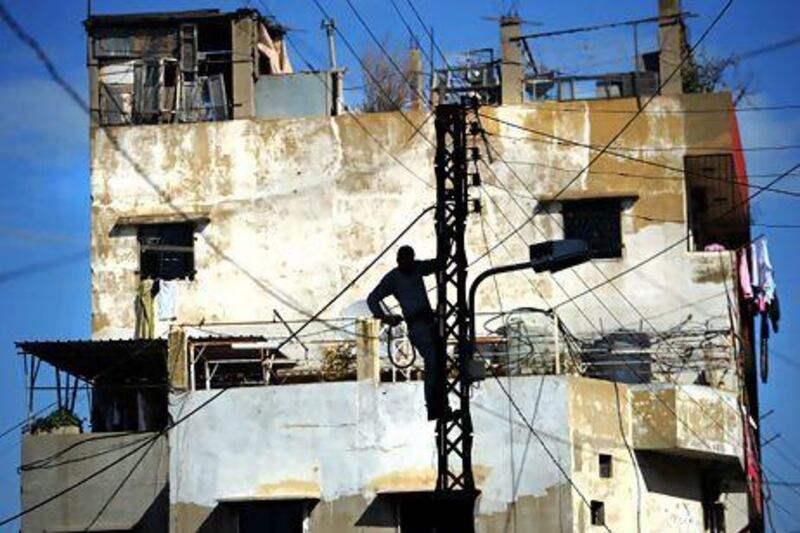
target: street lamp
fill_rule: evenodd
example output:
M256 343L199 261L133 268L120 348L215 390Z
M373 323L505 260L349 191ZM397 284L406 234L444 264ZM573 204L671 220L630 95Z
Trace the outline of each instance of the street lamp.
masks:
M477 276L470 287L469 296L470 328L470 357L474 354L476 338L475 327L475 299L478 287L483 281L494 275L531 268L536 272L555 272L569 268L590 260L590 252L586 241L575 239L565 239L561 240L547 241L529 246L529 261L520 263L496 267L483 272Z

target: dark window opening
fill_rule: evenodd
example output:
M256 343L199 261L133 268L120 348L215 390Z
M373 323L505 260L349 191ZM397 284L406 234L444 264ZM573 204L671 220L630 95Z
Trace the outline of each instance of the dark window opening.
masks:
M586 241L589 246L593 258L618 258L622 256L622 242L620 216L621 204L621 199L616 198L608 199L594 199L563 201L562 208L564 235L565 239L578 239Z
M710 533L725 533L726 529L725 520L725 505L721 502L704 502L703 505L704 521L706 530Z
M92 396L91 418L92 432L145 432L160 431L166 427L168 417L167 406L167 394L165 385L161 386L154 384L142 387L131 383L109 383L95 386Z
M158 279L162 280L185 279L193 279L195 274L194 263L194 231L195 227L193 223L146 224L138 228L138 238L140 245L140 279Z
M395 520L399 525L399 533L436 533L444 531L471 531L474 527L474 511L475 497L467 492L460 494L451 494L444 496L429 492L405 493L401 496L396 494Z
M308 520L309 510L309 502L302 500L287 500L285 501L274 501L243 503L237 505L238 513L238 533L260 533L264 532L277 533L301 533L307 530L303 524Z
M591 524L594 525L605 526L605 515L604 502L593 500L590 502L591 516Z
M160 108L161 65L158 60L148 60L134 65L134 93L133 97L134 111L134 122L142 124L153 124L158 122L160 117Z
M612 456L608 454L599 454L599 476L602 478L612 478Z
M684 161L687 203L687 214L690 249L696 251L704 251L708 245L721 245L728 249L734 249L749 241L749 226L747 218L746 193L737 182L733 158L730 154L716 155L686 156Z

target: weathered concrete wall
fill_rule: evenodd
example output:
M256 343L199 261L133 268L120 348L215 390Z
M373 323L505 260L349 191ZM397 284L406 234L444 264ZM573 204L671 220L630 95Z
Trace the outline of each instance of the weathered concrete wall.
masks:
M569 378L570 428L573 451L573 480L586 499L604 502L606 523L612 531L704 531L702 496L703 475L720 475L724 492L733 488L740 490L742 471L736 458L742 455L740 438L741 430L736 418L735 395L695 386L637 385L633 386L580 378ZM587 531L592 529L589 507L579 495L573 494L573 531ZM747 509L746 499L743 503L738 492L727 495L731 515L728 527L743 526L740 514ZM599 454L610 455L612 459L611 478L600 477ZM684 420L694 434L690 440L679 427ZM720 418L723 429L713 423L709 417ZM657 393L661 401L653 399Z
M595 380L570 378L569 410L571 437L573 448L573 480L583 495L575 494L573 498L573 531L587 531L592 528L589 501L596 500L604 503L606 523L612 531L636 531L636 514L632 512L632 502L636 502L638 496L636 479L638 471L625 444L630 442L631 412L627 389L624 385ZM599 454L611 455L612 474L610 478L601 478L599 471Z
M381 493L433 489L435 485L436 459L433 436L434 424L425 420L421 382L374 385L368 383L346 382L230 390L170 433L172 531L194 531L209 519L219 499L243 498L314 497L321 499L311 515L312 532L372 531L367 507ZM522 522L516 531L553 531L570 524L570 494L562 475L515 413L496 383L488 382L474 394L473 407L476 441L473 458L476 482L482 493L477 507L479 531L497 531L496 523ZM555 377L512 378L511 393L560 463L569 471L571 467L567 410L567 379ZM187 393L174 399L172 416L191 410L217 391Z
M134 230L112 230L120 216L168 215L177 211L209 214L210 221L196 238L196 279L182 283L177 313L180 322L269 320L276 308L287 318L301 318L335 293L423 208L433 203L433 148L396 113L362 115L359 119L380 146L350 116L288 120L241 120L213 123L92 130L92 240L93 334L99 338L131 336L134 328L133 298L138 277L138 249ZM503 277L499 286L504 305L555 305L633 266L686 236L684 186L682 175L609 156L602 157L562 195L567 198L627 194L639 195L622 216L624 252L620 260L601 260L553 276L522 273ZM691 314L694 320L727 319L723 281L727 276L728 254L687 252L685 242L618 280L558 310L571 330L593 332L641 323L641 317L620 295L625 294L658 329L674 325ZM587 148L559 145L483 118L492 146L502 153L516 175L498 159L491 166L501 182L485 169L485 229L490 245L529 217L539 200L553 196L594 154ZM684 154L715 153L698 147L728 148L731 143L728 114L661 113L657 111L726 107L731 102L727 94L658 97L614 145L625 152L682 169ZM634 99L606 101L533 104L482 110L486 113L533 129L597 145L605 145L630 116L601 110L636 110ZM526 257L526 243L561 237L559 216L539 215L493 254L496 264ZM395 261L391 252L328 313L333 317L361 299ZM434 254L433 222L428 217L405 238L422 256ZM480 224L475 218L469 225L469 256L474 258L487 250ZM489 285L479 296L479 309L485 311L500 308ZM431 120L421 130L428 139L434 138ZM420 113L407 114L416 125L426 118ZM472 269L474 273L489 265L485 258ZM419 179L397 163L387 152L401 160ZM514 201L503 190L505 186L516 196Z
M231 390L171 432L171 528L178 532L205 530L224 517L218 501L287 498L320 499L310 518L314 533L357 531L393 531L393 511L383 499L387 493L427 490L434 488L436 461L432 423L425 421L420 382L374 385L370 383L347 382ZM490 380L474 393L473 410L475 428L474 469L481 494L476 507L476 526L478 532L512 532L587 531L592 529L588 501L604 502L606 523L612 531L637 531L637 520L644 531L671 531L673 522L684 524L687 531L703 531L701 487L704 463L682 455L693 451L672 449L665 453L641 452L633 439L638 416L633 393L626 385L583 378L550 376L505 378L503 383L574 485L566 478L510 404L496 382ZM172 403L173 417L193 409L216 391L187 393ZM716 461L715 473L737 481L740 473L737 462L705 454ZM599 453L613 456L611 478L599 476ZM654 431L672 431L669 422L651 420Z
M169 455L166 437L162 437L86 483L23 517L22 530L26 532L102 530L126 530L137 527L136 531L161 532L166 530L168 511L168 468ZM22 464L42 466L23 470L21 482L22 492L22 508L27 509L118 460L155 435L151 433L124 434L120 433L96 433L73 435L26 435L22 444Z
M670 385L637 385L632 388L632 405L634 410L633 443L638 450L662 450L698 456L709 455L725 457L734 462L743 455L741 421L736 394L701 386L685 385L678 388Z

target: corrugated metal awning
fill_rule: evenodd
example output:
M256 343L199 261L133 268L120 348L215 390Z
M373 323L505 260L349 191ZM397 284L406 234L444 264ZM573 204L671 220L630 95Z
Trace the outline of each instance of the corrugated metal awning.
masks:
M161 338L151 339L90 340L28 341L17 342L16 346L22 353L36 357L63 371L87 381L94 381L98 376L105 379L118 378L137 380L166 380L167 340Z

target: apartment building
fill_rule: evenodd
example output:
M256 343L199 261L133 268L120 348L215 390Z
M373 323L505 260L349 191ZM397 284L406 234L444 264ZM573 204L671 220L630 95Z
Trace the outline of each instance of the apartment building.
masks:
M22 508L28 508L67 488L67 493L22 517L22 531L426 531L425 517L435 509L436 450L432 424L425 417L420 364L401 328L382 328L369 318L364 298L395 261L389 252L317 321L307 322L414 218L434 202L434 127L427 101L398 112L360 113L344 105L344 70L298 71L281 24L252 10L93 16L86 22L91 105L92 339L19 341L26 362L31 414L53 397L41 383L55 373L60 410L71 412L78 395L88 394L91 407L83 423L33 420L23 441ZM486 284L477 296L478 347L492 373L473 389L475 531L738 531L761 520L752 313L741 290L740 269L750 243L747 177L731 94L684 92L679 73L686 32L679 2L663 2L650 28L660 33L661 50L642 54L635 71L576 77L530 68L533 57L514 16L501 20L500 56L440 68L424 91L436 103L468 96L480 99L474 120L480 130L480 210L469 218L467 244L472 278L491 264L524 260L530 243L575 237L589 242L595 260L557 274L516 273ZM426 215L401 239L423 257L436 254L434 220Z

